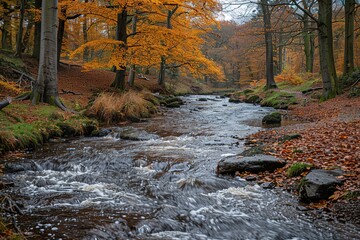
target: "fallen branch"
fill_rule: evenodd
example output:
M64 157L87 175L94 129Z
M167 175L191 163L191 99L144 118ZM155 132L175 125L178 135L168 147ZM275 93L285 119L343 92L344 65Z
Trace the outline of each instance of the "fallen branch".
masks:
M6 99L1 102L0 103L0 110L4 108L9 105L12 101L12 98L11 97L7 97Z
M78 95L82 95L82 93L77 93L72 91L68 91L63 89L60 90L62 91L61 94L69 94Z
M21 76L18 81L22 79L22 77L24 77L28 78L31 82L35 82L36 80L31 76L25 73L12 68L13 71L21 75Z

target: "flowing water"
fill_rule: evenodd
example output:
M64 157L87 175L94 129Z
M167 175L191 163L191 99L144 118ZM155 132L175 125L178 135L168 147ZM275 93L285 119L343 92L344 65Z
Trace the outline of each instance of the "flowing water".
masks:
M244 137L259 130L262 116L272 110L248 104L232 104L221 98L207 95L208 101L204 102L198 101L199 96L184 97L187 104L179 109L169 110L164 115L152 119L148 122L135 124L125 127L113 128L107 136L99 138L84 138L49 144L31 154L29 158L21 160L16 170L4 176L15 183L15 187L9 190L11 195L23 207L24 215L17 216L18 225L28 234L28 239L222 239L358 239L359 229L352 225L316 218L305 212L297 210L297 198L279 189L267 190L238 178L216 176L217 162L224 157L240 153L244 148ZM119 138L119 133L135 132L143 141L125 140Z

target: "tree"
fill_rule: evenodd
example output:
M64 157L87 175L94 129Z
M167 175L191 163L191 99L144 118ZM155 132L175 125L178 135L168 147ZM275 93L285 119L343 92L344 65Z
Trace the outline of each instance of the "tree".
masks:
M58 95L58 88L57 65L57 41L58 19L58 0L47 0L42 2L42 16L41 35L40 54L38 76L31 95L31 99L33 104L38 104L39 102L43 102L58 106L59 107L64 110L66 109L64 105L60 102Z
M41 32L41 21L35 21L34 44L32 55L34 58L39 59L40 57L40 50ZM36 10L40 10L42 5L42 0L35 0L35 8Z
M273 52L273 48L271 24L271 14L269 8L268 1L266 0L261 0L260 2L263 15L264 27L265 36L266 56L266 89L277 88L274 78L274 69Z
M354 71L354 27L355 7L356 1L354 0L345 0L345 37L344 58L344 65L343 74L348 74Z
M338 92L337 85L337 78L333 50L333 43L332 20L332 0L320 0L318 3L319 7L318 14L318 32L319 44L320 66L322 76L323 88L323 98L328 99L336 96Z

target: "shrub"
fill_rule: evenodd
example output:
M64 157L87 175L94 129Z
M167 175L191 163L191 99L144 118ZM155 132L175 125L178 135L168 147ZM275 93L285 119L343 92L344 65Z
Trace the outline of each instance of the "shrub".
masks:
M289 68L290 69L284 69L283 72L275 77L275 81L278 83L280 82L284 82L289 83L293 85L299 85L303 83L304 81L293 69Z
M313 168L313 165L300 162L296 162L298 163L295 163L291 166L288 168L287 172L287 176L290 177L295 177L301 175L302 173L307 171Z

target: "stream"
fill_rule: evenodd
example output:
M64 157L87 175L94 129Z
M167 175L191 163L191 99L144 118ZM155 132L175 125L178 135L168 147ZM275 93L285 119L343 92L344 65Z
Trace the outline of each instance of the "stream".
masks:
M26 234L28 239L196 239L231 239L287 239L291 240L310 239L360 239L359 235L360 229L353 225L315 216L305 211L298 210L298 198L280 189L265 190L256 184L237 177L217 176L216 171L217 162L224 157L241 153L244 149L244 137L261 129L261 118L273 110L249 104L239 104L229 103L227 99L214 96L190 96L184 98L187 104L180 108L167 110L165 114L153 118L146 122L132 124L128 126L110 128L107 136L65 140L46 144L14 164L13 171L6 172L4 178L15 183L15 187L5 190L21 207L25 214L16 216L17 223ZM208 99L200 102L199 97Z

